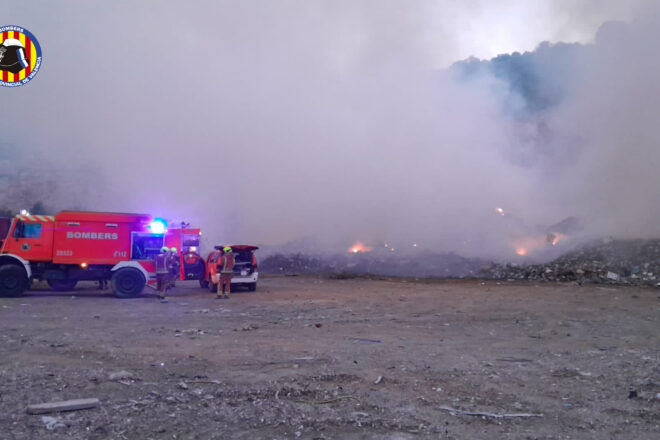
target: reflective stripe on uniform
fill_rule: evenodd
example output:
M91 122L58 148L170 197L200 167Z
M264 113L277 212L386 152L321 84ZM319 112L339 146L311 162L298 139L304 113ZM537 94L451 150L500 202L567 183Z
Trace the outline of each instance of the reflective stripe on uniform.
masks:
M223 266L221 272L221 274L232 274L233 272L233 263L231 268L229 268L227 267L228 257L226 254L223 258ZM234 260L233 256L232 255L232 260Z

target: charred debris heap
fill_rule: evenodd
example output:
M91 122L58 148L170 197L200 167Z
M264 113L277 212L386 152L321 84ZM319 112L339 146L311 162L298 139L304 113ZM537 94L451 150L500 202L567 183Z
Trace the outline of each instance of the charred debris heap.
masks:
M442 254L425 251L413 256L378 255L369 253L327 256L310 255L301 253L289 254L272 254L262 261L260 268L264 273L295 274L324 274L344 276L370 275L430 278L451 278L564 282L642 285L658 285L660 281L660 239L646 240L615 240L608 239L594 241L569 252L547 263L535 264L495 263L480 259L466 258L453 253Z

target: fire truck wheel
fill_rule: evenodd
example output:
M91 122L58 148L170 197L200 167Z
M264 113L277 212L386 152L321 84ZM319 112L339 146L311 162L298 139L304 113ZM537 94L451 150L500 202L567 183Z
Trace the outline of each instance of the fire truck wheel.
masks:
M52 289L56 291L69 291L74 289L78 281L72 280L52 280L50 279L46 281Z
M8 297L21 295L27 287L28 281L25 270L21 267L16 265L6 265L1 267L0 268L0 296L4 296Z
M205 280L206 279L202 279L198 281L200 282L199 283L201 288L208 288L209 286L209 281Z
M139 296L142 292L146 282L143 274L134 268L123 268L118 270L112 275L111 282L112 289L118 298L130 298Z

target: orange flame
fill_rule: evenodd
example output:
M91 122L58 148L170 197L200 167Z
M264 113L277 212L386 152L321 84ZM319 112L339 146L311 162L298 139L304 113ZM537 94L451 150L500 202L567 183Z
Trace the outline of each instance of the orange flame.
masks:
M369 252L373 249L372 248L367 246L360 242L355 242L348 250L348 252L353 253L358 253Z
M550 233L544 236L524 237L513 241L512 245L517 255L525 256L538 250L548 245L555 246L561 241L565 241L568 237L566 235L558 233Z

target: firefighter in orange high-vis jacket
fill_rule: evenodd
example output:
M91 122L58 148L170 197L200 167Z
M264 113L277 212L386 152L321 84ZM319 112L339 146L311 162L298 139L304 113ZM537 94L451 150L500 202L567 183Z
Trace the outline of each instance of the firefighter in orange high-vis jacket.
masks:
M218 271L220 275L217 291L217 298L229 298L231 287L231 283L235 261L231 246L227 246L223 248L223 254L218 261Z

